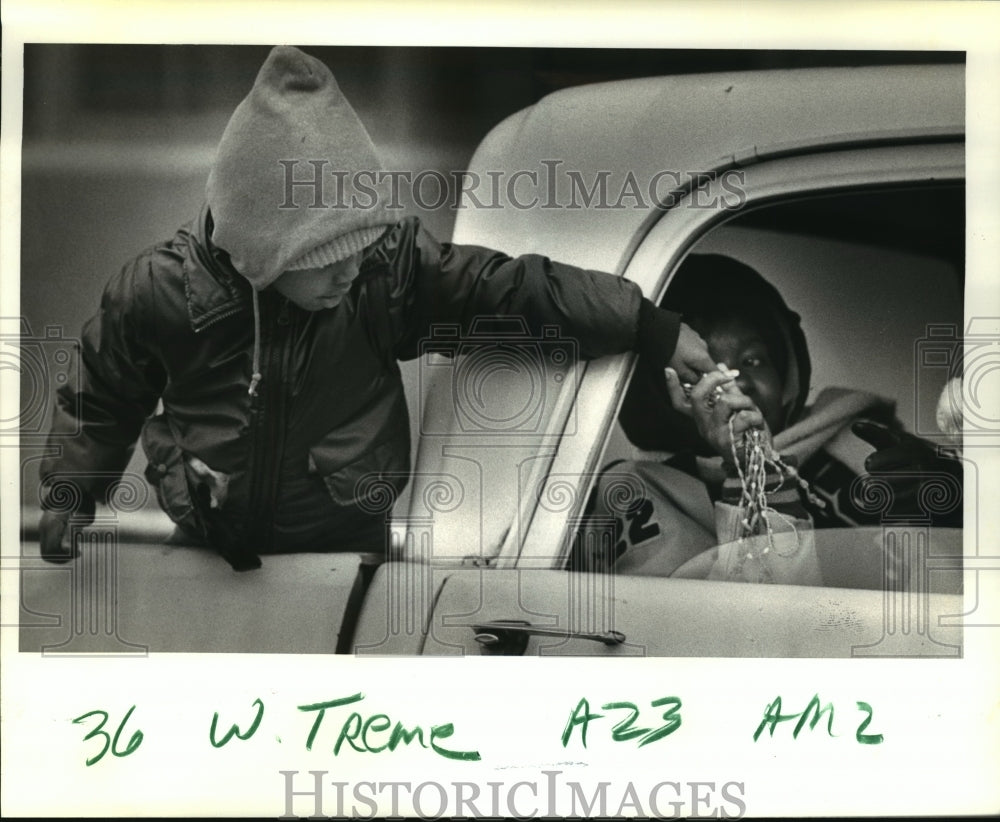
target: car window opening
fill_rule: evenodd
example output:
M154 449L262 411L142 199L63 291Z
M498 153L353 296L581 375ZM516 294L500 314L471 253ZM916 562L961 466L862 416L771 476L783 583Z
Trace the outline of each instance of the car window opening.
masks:
M906 576L904 557L886 555L884 532L889 525L916 541L933 533L934 551L961 554L961 464L951 456L961 445L954 423L960 392L961 357L956 355L964 323L964 185L915 186L804 198L754 209L708 231L676 269L661 304L676 311L705 339L713 356L740 374L707 392L694 386L672 387L637 363L568 567L619 574L880 588L888 575ZM731 423L753 426L755 473L720 446ZM939 576L937 585L961 590L960 573ZM766 457L771 444L790 471ZM930 505L928 490L934 482L941 498ZM730 401L722 386L741 398Z

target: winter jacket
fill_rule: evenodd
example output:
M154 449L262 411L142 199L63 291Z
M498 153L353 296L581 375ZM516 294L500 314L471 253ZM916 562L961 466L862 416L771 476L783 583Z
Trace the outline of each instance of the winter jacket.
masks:
M212 217L206 208L170 240L144 251L107 284L98 313L86 323L82 335L80 380L58 389L50 443L62 450L42 463L43 507L54 509L52 488L68 481L79 495L103 501L126 465L139 435L149 461L146 475L166 513L186 531L214 546L236 569L257 567L260 554L282 551L352 549L384 531L384 518L356 504L355 485L363 475L383 474L400 490L410 466L409 422L398 362L418 357L433 323L450 323L467 330L477 315L522 316L532 334L551 324L576 341L584 358L646 347L648 357L669 359L676 343L680 318L652 307L632 282L559 264L534 254L513 259L483 247L440 244L413 218L397 223L365 251L359 276L339 307L308 313L270 289L260 292L260 359L263 378L255 397L248 393L255 333L250 285L211 242ZM222 482L203 484L192 473L192 464L210 472Z

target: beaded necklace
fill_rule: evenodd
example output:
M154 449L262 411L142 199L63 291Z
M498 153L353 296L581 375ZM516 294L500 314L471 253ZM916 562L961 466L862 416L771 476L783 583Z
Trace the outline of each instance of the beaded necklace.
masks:
M733 416L728 422L733 460L741 482L739 551L737 564L729 570L729 577L745 578L746 561L752 560L758 571L757 578L748 581L765 582L773 581L771 572L764 558L773 551L781 558L791 558L800 550L799 535L793 521L768 505L766 485L769 466L783 477L795 480L812 504L825 509L825 502L818 498L793 466L786 463L763 436L759 429L752 429L744 433L738 444L733 427ZM790 550L780 552L775 542L774 532L770 518L773 514L786 525L794 536ZM752 539L766 534L767 540Z

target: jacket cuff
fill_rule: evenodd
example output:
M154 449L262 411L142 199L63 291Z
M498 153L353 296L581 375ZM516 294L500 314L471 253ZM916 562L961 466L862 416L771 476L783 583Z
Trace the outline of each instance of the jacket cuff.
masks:
M674 354L679 336L681 319L679 314L659 308L648 299L643 297L640 306L637 333L636 350L650 365L660 372L668 365Z

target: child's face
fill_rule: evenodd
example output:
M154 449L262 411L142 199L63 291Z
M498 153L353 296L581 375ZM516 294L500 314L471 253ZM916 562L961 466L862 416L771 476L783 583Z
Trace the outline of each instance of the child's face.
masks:
M715 321L703 336L714 360L739 370L740 374L736 382L741 391L753 400L760 410L772 433L777 433L781 430L783 421L782 404L783 380L771 355L759 332L749 323L741 319L734 318Z
M359 273L361 254L356 254L342 261L321 268L305 269L284 272L274 283L274 288L293 303L307 311L314 311L333 308L339 305Z

